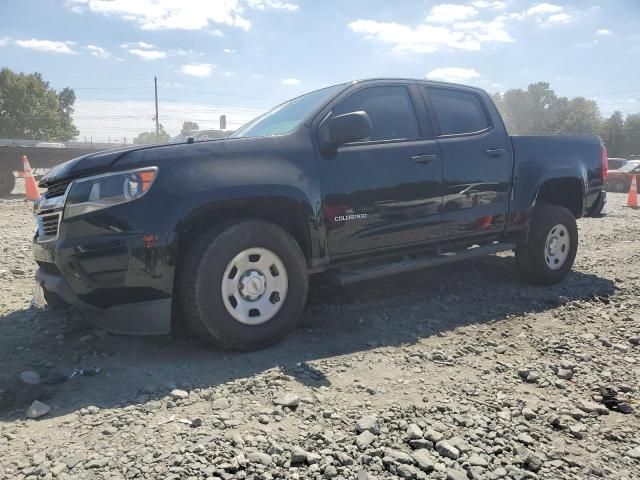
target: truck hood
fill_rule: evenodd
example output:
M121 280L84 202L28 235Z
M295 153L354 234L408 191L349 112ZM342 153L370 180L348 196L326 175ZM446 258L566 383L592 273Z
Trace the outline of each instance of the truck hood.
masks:
M111 150L102 151L85 155L69 160L50 169L43 177L39 183L39 187L47 187L52 184L60 182L69 179L105 171L120 158L127 153L153 147L145 146L138 146Z
M47 187L53 184L84 176L102 173L108 171L117 163L137 159L141 161L153 159L159 160L184 157L198 151L204 151L210 154L215 154L225 150L221 144L228 139L218 139L204 142L154 145L134 146L91 153L69 160L50 169L43 177L39 183L39 187Z
M53 184L63 182L84 176L99 174L121 166L125 168L146 165L160 165L165 162L171 162L195 158L210 159L232 156L239 158L274 150L272 148L291 148L293 136L280 136L282 137L228 138L199 142L142 146L137 146L88 154L68 161L53 168L41 179L39 186L47 188Z

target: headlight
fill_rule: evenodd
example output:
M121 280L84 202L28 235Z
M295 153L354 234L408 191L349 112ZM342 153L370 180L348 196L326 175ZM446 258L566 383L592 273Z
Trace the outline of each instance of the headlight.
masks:
M141 169L110 173L74 180L66 199L64 218L69 218L131 201L141 197L150 189L157 175L158 167L149 167Z

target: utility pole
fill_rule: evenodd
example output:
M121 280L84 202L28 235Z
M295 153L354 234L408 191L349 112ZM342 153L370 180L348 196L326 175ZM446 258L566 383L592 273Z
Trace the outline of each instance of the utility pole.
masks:
M154 76L154 80L155 100L155 110L156 132L156 142L159 142L159 128L158 107L158 102L157 81L157 77Z

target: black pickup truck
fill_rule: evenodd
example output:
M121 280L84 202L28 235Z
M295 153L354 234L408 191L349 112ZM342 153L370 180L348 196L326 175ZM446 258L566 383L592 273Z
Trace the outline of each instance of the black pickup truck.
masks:
M490 97L483 90L444 83L402 79L375 79L335 85L288 101L239 129L228 139L117 150L83 156L51 169L39 184L48 189L34 207L38 225L33 251L39 267L36 280L53 308L70 304L86 312L88 319L107 330L119 333L160 334L169 332L172 320L183 319L197 336L225 348L251 350L275 343L294 327L305 306L310 275L320 274L340 285L513 249L517 265L525 280L543 286L563 280L573 265L578 243L576 218L600 211L605 201L606 151L598 137L578 135L510 137Z

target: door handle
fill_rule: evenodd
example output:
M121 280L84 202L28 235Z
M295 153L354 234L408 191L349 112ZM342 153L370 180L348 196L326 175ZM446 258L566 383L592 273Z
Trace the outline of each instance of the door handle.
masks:
M415 163L419 163L424 164L437 160L439 156L438 155L428 154L419 154L421 155L416 155L411 157L411 161Z
M487 156L492 157L497 157L502 156L506 154L506 150L502 148L491 148L493 149L489 149L485 152Z

